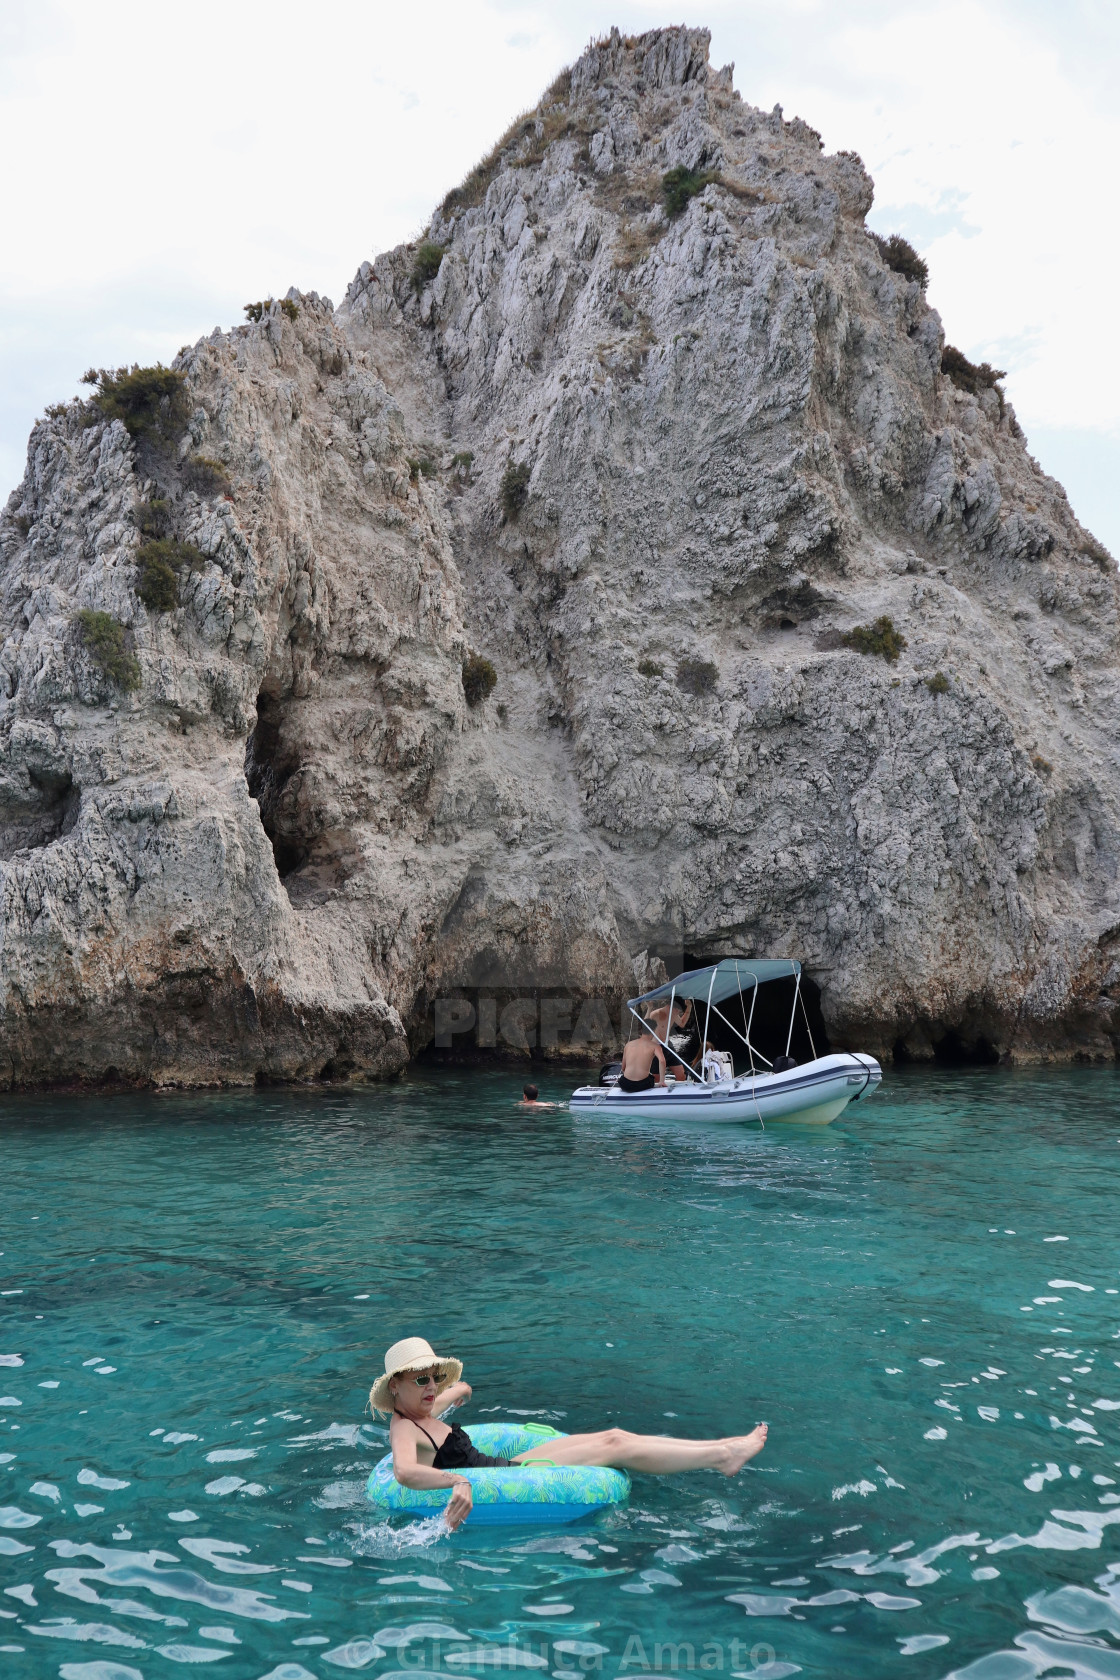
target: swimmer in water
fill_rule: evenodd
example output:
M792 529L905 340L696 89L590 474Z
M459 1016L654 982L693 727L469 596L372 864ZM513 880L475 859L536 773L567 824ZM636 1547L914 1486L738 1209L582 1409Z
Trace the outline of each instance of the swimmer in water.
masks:
M423 1490L449 1488L454 1491L444 1513L449 1528L455 1530L470 1514L473 1498L470 1482L457 1470L527 1464L540 1457L558 1465L605 1466L656 1474L711 1468L731 1477L766 1445L768 1426L764 1422L745 1435L706 1440L640 1435L619 1428L547 1439L537 1446L506 1461L477 1451L460 1425L440 1422L440 1413L471 1398L472 1387L461 1380L463 1367L459 1359L438 1357L424 1339L412 1336L394 1344L385 1354L385 1370L370 1390L370 1404L376 1412L391 1415L390 1438L396 1481L406 1487Z
M526 1084L523 1088L523 1096L518 1106L541 1110L558 1108L558 1103L539 1101L539 1090L535 1084Z

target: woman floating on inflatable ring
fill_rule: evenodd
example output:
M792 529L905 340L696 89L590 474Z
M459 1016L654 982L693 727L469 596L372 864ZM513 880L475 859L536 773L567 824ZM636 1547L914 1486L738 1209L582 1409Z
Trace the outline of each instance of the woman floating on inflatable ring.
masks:
M542 1458L556 1465L607 1466L656 1474L711 1468L733 1476L766 1444L768 1426L763 1422L746 1435L707 1440L638 1435L617 1427L592 1433L553 1437L507 1461L478 1452L461 1426L438 1421L441 1412L472 1397L472 1387L461 1380L463 1367L461 1360L437 1357L425 1339L413 1337L395 1343L385 1354L385 1370L370 1390L370 1404L378 1413L391 1414L390 1433L394 1475L399 1484L414 1489L454 1489L445 1512L448 1527L455 1530L471 1512L473 1499L470 1481L455 1471L527 1463Z

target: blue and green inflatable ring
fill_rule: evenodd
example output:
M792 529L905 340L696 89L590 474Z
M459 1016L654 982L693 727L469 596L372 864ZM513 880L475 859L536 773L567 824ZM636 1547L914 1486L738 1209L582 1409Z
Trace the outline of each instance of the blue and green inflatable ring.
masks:
M461 1472L472 1484L473 1508L467 1524L569 1523L627 1499L630 1489L630 1477L613 1467L557 1466L544 1462L530 1466L470 1469ZM450 1499L451 1489L414 1490L400 1485L394 1477L391 1452L379 1461L368 1479L367 1492L372 1501L387 1512L414 1517L428 1517L442 1511ZM494 1422L468 1426L466 1432L479 1450L491 1456L515 1456L562 1434L544 1425Z

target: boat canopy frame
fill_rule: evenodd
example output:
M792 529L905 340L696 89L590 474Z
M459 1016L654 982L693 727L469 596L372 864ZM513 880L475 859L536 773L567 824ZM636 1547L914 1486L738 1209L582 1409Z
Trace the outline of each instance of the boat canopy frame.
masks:
M817 1055L801 989L801 964L793 959L772 959L724 958L712 965L685 972L661 986L626 1003L633 1018L671 1055L676 1056L667 1041L675 1005L682 1001L704 1002L706 1007L701 1056L701 1070L713 1012L748 1050L752 1078L756 1076L755 1057L771 1071L774 1065L751 1042L750 1033L760 983L795 978L795 990L787 1035L785 1055L789 1055L797 1009L800 1004L814 1061ZM666 1035L662 1040L643 1010L667 1004ZM738 994L743 1018L742 1032L717 1005ZM702 1076L677 1056L689 1078L703 1083ZM751 990L751 1003L748 1017L744 994L747 985Z

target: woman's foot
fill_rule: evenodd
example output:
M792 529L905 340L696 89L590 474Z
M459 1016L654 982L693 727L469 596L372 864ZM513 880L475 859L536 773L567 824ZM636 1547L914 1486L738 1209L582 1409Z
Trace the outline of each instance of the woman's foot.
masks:
M760 1452L766 1443L768 1432L768 1424L762 1423L745 1436L728 1438L723 1443L724 1457L716 1467L729 1476L738 1473L746 1463Z

